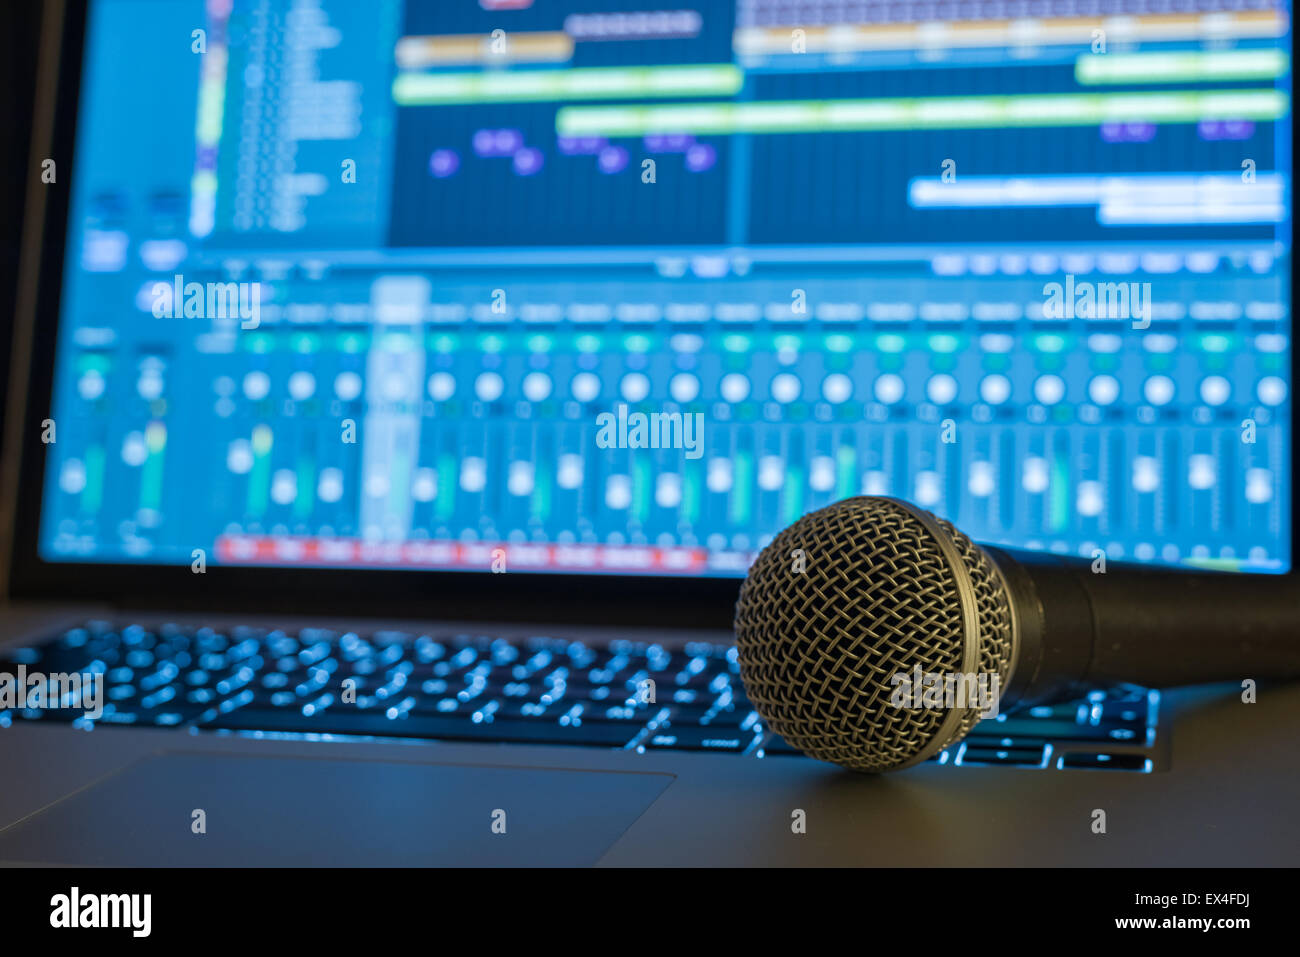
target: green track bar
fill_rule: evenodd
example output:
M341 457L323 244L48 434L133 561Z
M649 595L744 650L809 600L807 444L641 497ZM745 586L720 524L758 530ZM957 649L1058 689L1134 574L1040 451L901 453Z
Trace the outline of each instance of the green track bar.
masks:
M544 521L549 518L551 510L553 483L552 469L536 469L534 479L534 488L531 500L530 514L534 518Z
M857 494L858 486L856 451L854 447L848 446L841 446L836 453L837 476L836 483L836 498L841 499L851 497Z
M252 432L251 440L254 462L250 473L248 491L248 514L259 517L265 514L268 506L271 464L270 455L273 443L273 434L271 428L264 423L255 426Z
M563 136L631 137L670 132L707 135L929 129L978 129L1089 126L1109 121L1143 121L1157 123L1193 123L1205 119L1277 120L1289 111L1289 94L1275 89L1203 91L1162 91L872 99L855 99L692 104L686 103L639 106L565 106L557 112L557 133Z
M649 519L652 500L654 477L654 470L650 461L644 453L634 459L633 468L633 498L632 517L637 521L644 524Z
M310 457L305 457L299 461L296 478L297 486L294 507L295 516L304 520L310 517L314 503L314 460Z
M1070 514L1069 462L1064 458L1059 457L1053 460L1049 504L1049 525L1052 532L1059 533L1067 530Z
M802 516L804 505L804 471L800 468L792 466L787 468L781 501L782 517L783 526L792 524Z
M166 443L166 427L160 422L152 422L145 428L145 436L147 455L143 468L141 490L141 508L158 511L161 507L164 459Z
M87 448L85 455L86 485L82 492L80 502L83 513L89 515L97 514L102 503L104 482L105 462L105 455L103 447L99 445L92 445Z
M680 507L681 520L693 529L699 522L702 493L701 467L695 463L688 463L685 468L682 499Z
M578 100L734 96L743 85L743 74L739 68L729 63L654 67L601 67L493 72L426 73L399 73L393 82L393 101L402 106L565 101Z
M1085 54L1076 61L1075 78L1080 84L1086 86L1121 84L1274 80L1287 74L1289 70L1289 55L1279 49L1243 49L1238 50L1119 54Z
M752 500L754 476L754 468L753 455L747 451L736 451L733 460L733 483L730 500L729 519L732 524L747 525L752 514Z

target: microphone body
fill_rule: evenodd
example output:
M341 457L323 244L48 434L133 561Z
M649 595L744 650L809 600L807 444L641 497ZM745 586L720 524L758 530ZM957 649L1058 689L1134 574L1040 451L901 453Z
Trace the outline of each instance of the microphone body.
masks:
M811 512L777 535L755 560L740 590L735 621L739 669L748 695L765 723L792 745L817 758L862 771L885 771L914 766L963 738L987 711L973 702L970 689L991 687L999 709L1066 699L1100 686L1128 683L1157 688L1216 681L1300 677L1300 593L1293 578L1114 563L1096 568L1086 559L975 544L951 524L907 502L862 495ZM924 694L899 694L900 687L926 689Z
M1007 705L1040 703L1069 697L1098 686L1125 682L1156 688L1250 678L1291 678L1300 676L1300 590L1288 577L1153 566L1130 562L1108 562L1100 572L1089 559L981 545L1003 575L1021 643L1011 682L1002 698Z

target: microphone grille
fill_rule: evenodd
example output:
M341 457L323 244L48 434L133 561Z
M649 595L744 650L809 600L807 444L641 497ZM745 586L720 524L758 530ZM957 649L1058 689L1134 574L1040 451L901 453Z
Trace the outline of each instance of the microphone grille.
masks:
M904 707L891 704L897 674L995 674L1005 688L1015 654L1012 615L1002 576L986 553L950 524L896 499L864 496L845 500L809 514L778 534L756 559L741 589L735 620L740 673L748 695L765 722L793 746L814 757L863 771L887 771L919 763L965 735L981 717L980 707Z

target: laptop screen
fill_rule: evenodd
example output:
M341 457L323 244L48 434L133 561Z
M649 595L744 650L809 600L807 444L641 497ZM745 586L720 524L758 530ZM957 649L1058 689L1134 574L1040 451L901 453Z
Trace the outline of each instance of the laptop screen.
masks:
M976 541L1122 559L1275 572L1290 568L1291 26L1289 5L1271 0L959 0L909 3L806 0L339 2L335 0L91 0L87 31L38 551L45 561L742 576L759 547L802 514L853 494L898 495L948 518Z

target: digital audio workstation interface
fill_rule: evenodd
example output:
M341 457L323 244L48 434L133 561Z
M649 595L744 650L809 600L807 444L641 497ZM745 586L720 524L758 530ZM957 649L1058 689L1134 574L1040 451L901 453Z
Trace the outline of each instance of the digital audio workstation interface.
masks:
M334 2L330 0L92 0L78 135L40 550L46 561L192 563L343 566L739 576L772 534L808 511L855 494L897 494L949 518L976 540L1086 555L1266 571L1289 568L1291 26L1289 5L1271 0L994 0L902 3L843 0Z

